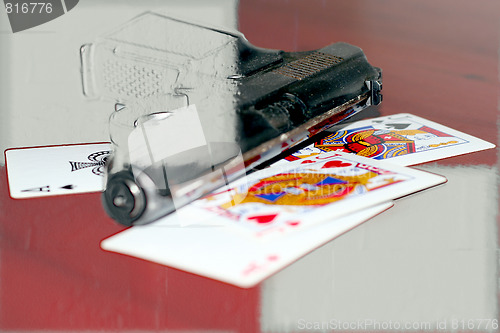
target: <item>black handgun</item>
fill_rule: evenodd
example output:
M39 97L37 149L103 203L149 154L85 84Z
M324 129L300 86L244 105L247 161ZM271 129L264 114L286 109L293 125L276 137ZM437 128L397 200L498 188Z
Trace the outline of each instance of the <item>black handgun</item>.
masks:
M307 138L346 119L371 105L378 105L381 101L382 78L380 69L371 66L360 48L344 43L336 43L314 51L300 52L288 52L258 48L250 44L242 34L194 24L153 13L145 13L95 43L85 45L81 48L84 93L88 96L110 97L116 101L116 107L110 119L110 134L114 152L108 164L107 186L102 198L108 214L121 224L131 225L148 223L168 214L243 175L251 169Z

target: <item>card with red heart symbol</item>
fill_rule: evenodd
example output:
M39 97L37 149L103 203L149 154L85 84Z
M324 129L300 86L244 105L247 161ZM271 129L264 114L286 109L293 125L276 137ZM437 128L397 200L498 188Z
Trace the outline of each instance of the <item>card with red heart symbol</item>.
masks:
M129 255L176 268L245 288L251 287L295 261L309 252L364 222L370 218L390 208L393 203L385 203L336 219L296 233L289 233L270 242L263 242L246 237L240 232L236 233L229 227L204 225L194 225L182 226L176 220L174 215L170 215L152 224L130 228L105 240L100 244L103 249ZM255 223L268 221L274 218L273 214L269 214L261 219L257 218L253 219ZM180 210L192 209L190 204Z
M231 226L250 237L267 241L277 235L304 228L328 220L333 220L354 212L404 196L446 182L444 177L421 171L345 153L325 153L282 165L268 168L251 174L226 188L193 203L189 209L199 211L199 215L212 215L202 223Z
M207 197L192 203L150 225L133 227L103 241L100 246L106 250L130 255L222 281L242 287L251 287L317 247L351 229L392 206L391 200L445 182L446 178L425 172L353 155L340 153L327 153L289 163L284 166L275 166L255 172Z

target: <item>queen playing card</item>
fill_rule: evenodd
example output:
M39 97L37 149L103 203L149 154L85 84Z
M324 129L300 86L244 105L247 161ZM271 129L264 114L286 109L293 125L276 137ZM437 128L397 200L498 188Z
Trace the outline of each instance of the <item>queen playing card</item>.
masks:
M195 216L211 216L204 219L204 223L221 224L230 226L242 232L247 236L267 241L277 235L306 228L323 221L330 220L428 188L446 182L444 177L413 169L345 153L325 153L283 165L275 166L253 173L213 194L192 203L190 209L199 211Z

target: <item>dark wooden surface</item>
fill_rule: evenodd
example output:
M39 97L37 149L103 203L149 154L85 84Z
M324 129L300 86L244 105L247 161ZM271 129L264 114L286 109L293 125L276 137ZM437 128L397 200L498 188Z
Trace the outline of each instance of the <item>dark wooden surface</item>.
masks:
M176 270L99 250L99 241L120 229L104 214L98 194L92 194L25 200L9 199L4 168L0 177L0 330L96 330L211 329L259 332L260 304L260 287L245 290ZM313 0L240 0L239 29L257 46L291 51L316 49L336 41L344 41L362 47L370 62L384 70L384 102L377 110L383 115L405 112L415 114L497 143L498 99L498 61L500 1L428 0L403 1L397 0L360 1L346 0L329 1ZM483 164L494 166L497 162L496 149L439 162L445 164Z

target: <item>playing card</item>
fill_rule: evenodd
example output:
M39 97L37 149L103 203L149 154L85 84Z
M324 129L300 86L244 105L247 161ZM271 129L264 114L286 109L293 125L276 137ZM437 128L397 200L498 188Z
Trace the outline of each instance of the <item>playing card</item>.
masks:
M109 143L100 143L96 144L87 144L11 149L5 151L7 174L10 194L12 198L24 198L100 191L104 190L104 165L110 153L111 147Z
M278 162L280 164L326 152L345 152L376 159L390 159L391 163L408 166L482 150L494 148L495 145L477 138L425 119L409 114L399 114L356 122L331 134L319 141L296 152L285 159Z
M393 203L385 203L380 205L356 212L351 215L324 223L298 233L291 233L272 242L262 243L233 232L231 228L225 226L193 225L181 227L173 215L168 216L150 225L132 227L101 242L101 247L105 250L121 253L177 268L245 288L251 287L293 262L307 253L376 215L391 207ZM193 206L186 206L180 210L189 210Z
M268 240L278 235L303 229L327 220L330 220L428 188L446 181L444 177L409 168L346 153L325 153L291 163L284 166L272 167L258 171L202 199L192 203L192 209L198 209L198 213L192 216L205 216L203 224L231 226L245 236L263 240Z

